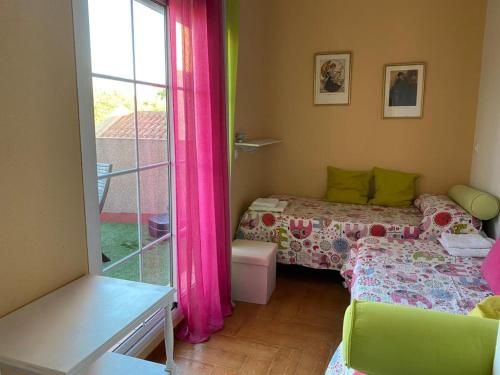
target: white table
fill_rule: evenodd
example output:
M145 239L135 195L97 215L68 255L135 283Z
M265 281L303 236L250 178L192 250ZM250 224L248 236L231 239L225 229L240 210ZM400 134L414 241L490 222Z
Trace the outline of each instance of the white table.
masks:
M155 312L161 309L165 309L165 339L167 358L167 371L175 373L175 365L173 361L173 332L171 307L174 297L174 289L170 287L151 285L97 276L87 275L49 294L0 319L0 369L16 369L31 374L63 375L86 374L96 375L110 374L107 363L114 367L121 365L129 369L131 360L138 366L146 361L105 353ZM155 369L150 363L144 363L144 368ZM165 366L161 366L162 370L159 374L164 373ZM153 372L143 372L148 375Z
M156 375L165 374L165 366L152 362L142 360L135 358L122 355L111 352L107 352L95 362L91 366L86 374L87 375Z

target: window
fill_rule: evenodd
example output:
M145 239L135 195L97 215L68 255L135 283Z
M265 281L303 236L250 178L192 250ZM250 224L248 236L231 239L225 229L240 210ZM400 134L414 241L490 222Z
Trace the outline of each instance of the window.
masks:
M89 248L91 252L89 259L94 272L117 278L164 285L172 285L172 202L168 98L167 25L166 8L150 0L81 0L75 5L88 10L88 29L85 41L81 39L82 29L75 33L79 79L79 95L83 97L82 61L87 57L91 79L88 85L93 97L93 119L83 124L81 112L82 132L82 152L84 164L84 176ZM85 42L90 45L89 56L84 56L85 49L80 46ZM82 17L75 17L75 31L79 28ZM87 200L97 200L89 205Z
M174 258L175 226L171 219L175 192L172 187L170 132L168 43L167 38L167 8L150 0L73 0L73 13L83 175L90 272L123 279L171 286L175 278ZM141 351L163 328L163 311L159 311L138 327L114 351L134 355Z

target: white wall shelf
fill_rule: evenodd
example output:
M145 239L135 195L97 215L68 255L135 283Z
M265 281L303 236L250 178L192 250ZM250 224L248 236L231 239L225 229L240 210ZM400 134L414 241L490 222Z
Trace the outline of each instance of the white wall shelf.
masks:
M264 138L266 139L257 139L247 140L240 142L236 142L234 143L235 147L239 148L243 150L247 149L251 150L253 149L257 149L282 142L282 140L278 139L268 138Z
M260 148L266 146L274 144L280 143L283 141L279 139L268 138L264 138L266 139L260 139L246 140L242 142L236 142L234 143L236 147Z

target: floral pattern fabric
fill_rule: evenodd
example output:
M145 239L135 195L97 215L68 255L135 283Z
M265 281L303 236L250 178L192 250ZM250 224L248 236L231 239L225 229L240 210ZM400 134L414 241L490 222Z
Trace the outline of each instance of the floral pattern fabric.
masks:
M470 233L477 233L481 228L481 221L473 217L457 204L444 195L437 195L423 194L416 199L414 203L417 208L423 213L423 218L419 226L418 233L418 239L436 241L440 237L442 232L459 234ZM350 289L353 270L356 260L356 248L352 248L349 261L345 263L341 271L347 287Z
M325 375L364 375L364 374L355 370L349 368L344 364L343 357L343 347L342 342L338 347L334 353L332 358L329 363Z
M459 314L466 314L473 309L477 303L492 294L486 282L482 277L480 269L484 258L458 257L449 255L442 246L432 241L420 240L396 240L372 237L368 237L359 240L351 294L352 299L399 304Z
M406 238L417 238L422 215L416 207L401 208L335 203L316 199L276 195L271 197L287 201L288 205L283 213L247 210L241 218L236 238L272 242L278 243L277 261L286 264L297 264L313 268L319 268L340 270L349 258L351 251L356 248L356 240L368 235L401 239Z
M371 237L367 237L358 241L351 295L351 299L407 305L415 307L460 314L466 314L473 309L475 305L492 293L486 282L481 276L480 268L484 258L456 257L449 255L442 246L432 241L420 240L397 240ZM360 373L346 368L343 364L340 345L327 370L327 375L351 375Z
M481 228L481 221L475 218L468 213L460 206L444 195L434 195L424 194L415 199L415 206L419 208L424 217L420 226L420 239L424 239L436 241L443 232L448 233L462 234L479 232Z

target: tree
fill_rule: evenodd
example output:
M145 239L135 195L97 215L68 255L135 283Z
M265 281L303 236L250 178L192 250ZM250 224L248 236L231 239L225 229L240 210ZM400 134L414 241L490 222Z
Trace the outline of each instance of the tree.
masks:
M110 91L104 90L102 91L98 91L94 93L94 113L95 125L98 126L120 108L124 108L133 113L133 98L127 97L122 93L115 90Z
M134 109L134 101L132 96L127 96L116 90L99 90L94 93L94 115L95 125L97 126L101 124L108 118L115 115L123 115L123 113L118 113L119 111L124 109L132 113ZM147 99L137 103L137 111L147 111L164 112L166 107L165 98L166 100L166 91L163 89L158 89L154 98Z
M151 100L144 100L143 102L139 103L138 104L138 111L149 111L164 112L166 108L166 101L165 103L166 95L166 90L162 89L158 89L156 93L155 94L155 98Z

